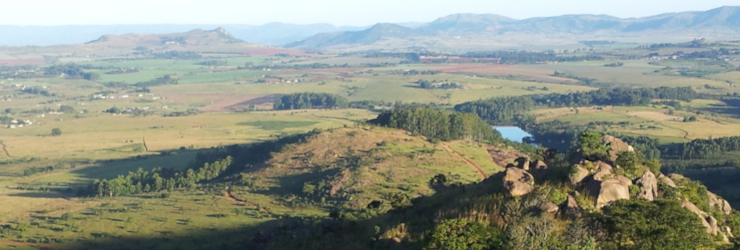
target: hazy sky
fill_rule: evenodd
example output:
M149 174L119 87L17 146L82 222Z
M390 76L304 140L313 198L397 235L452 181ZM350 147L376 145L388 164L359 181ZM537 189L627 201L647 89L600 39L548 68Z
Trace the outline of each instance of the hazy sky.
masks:
M618 17L641 17L669 12L692 11L703 11L722 6L740 5L739 0L620 0L614 1L592 0L258 0L197 0L16 0L0 0L0 25L58 25L81 24L262 24L272 22L305 24L310 23L329 23L337 25L353 25L362 26L382 22L428 22L442 16L457 13L492 13L519 19L541 16L552 16L568 14L606 14Z

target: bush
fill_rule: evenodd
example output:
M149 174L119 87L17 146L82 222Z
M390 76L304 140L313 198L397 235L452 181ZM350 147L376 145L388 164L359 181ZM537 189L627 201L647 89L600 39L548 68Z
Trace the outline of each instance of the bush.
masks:
M603 216L596 219L605 229L607 234L602 242L603 249L700 249L712 246L712 242L701 223L699 217L682 207L678 201L668 200L658 200L654 202L638 199L631 200L619 200L607 207L603 208Z
M62 133L61 129L57 128L53 128L51 131L51 135L54 136L60 136Z
M430 236L430 239L425 249L434 250L466 250L499 249L502 245L502 239L501 232L493 228L489 228L478 222L473 222L462 219L449 219L443 221L434 228Z

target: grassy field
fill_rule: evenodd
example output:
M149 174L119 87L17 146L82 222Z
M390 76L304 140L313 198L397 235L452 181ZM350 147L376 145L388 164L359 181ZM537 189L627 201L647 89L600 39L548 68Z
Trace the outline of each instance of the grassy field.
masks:
M539 122L543 121L558 120L583 125L593 122L610 122L614 125L597 126L600 130L624 133L635 135L644 135L659 138L662 143L685 142L692 139L714 137L712 138L740 135L740 120L730 117L720 116L714 113L705 113L700 115L695 112L677 110L673 115L669 115L667 109L659 107L609 107L556 108L552 109L539 109L531 112ZM696 100L684 105L700 110L714 105L718 105L718 101L708 100ZM695 116L699 119L694 122L684 122L684 117ZM618 125L622 122L626 122L626 125Z

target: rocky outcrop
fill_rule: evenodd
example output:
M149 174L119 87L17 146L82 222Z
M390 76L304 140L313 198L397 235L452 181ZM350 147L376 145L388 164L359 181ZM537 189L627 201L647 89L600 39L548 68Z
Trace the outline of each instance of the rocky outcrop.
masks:
M709 232L714 235L715 235L720 232L720 230L718 226L718 221L712 216L708 216L706 219L710 227L709 228Z
M556 204L552 202L547 202L539 207L542 212L549 213L557 213L559 210L559 206Z
M713 234L714 236L718 230L716 223L716 219L715 218L715 223L713 227L707 219L708 218L714 219L714 218L710 216L708 216L705 212L700 210L696 205L692 203L687 200L681 200L682 207L683 207L694 213L699 217L702 224L706 229L709 234Z
M658 188L656 176L649 170L646 169L640 179L636 181L636 185L640 188L640 192L636 197L640 199L645 199L650 201L654 201L658 195Z
M599 191L593 192L592 190L592 194L597 194L596 206L600 208L609 204L614 201L621 199L630 199L629 186L632 185L632 181L624 176L619 175L615 176L615 177L601 181L596 180L592 180L592 184L588 186L594 187Z
M581 209L576 200L572 195L567 195L567 200L563 209L563 215L572 218L580 218L581 216Z
M660 182L668 186L673 187L677 187L674 181L670 178L662 174L659 174L658 179Z
M514 167L510 167L505 170L505 174L503 178L503 184L504 188L509 195L516 197L528 194L534 190L534 177L529 173L523 169Z
M709 205L711 209L716 209L721 212L727 215L729 215L732 211L732 209L730 205L727 201L720 198L715 195L714 193L707 191L707 194L709 198Z
M520 157L515 160L517 164L517 167L529 171L533 171L542 172L548 169L548 167L544 161L540 160L532 160L528 157Z
M574 185L576 185L581 182L587 177L591 174L590 173L589 170L583 167L579 164L573 165L573 169L569 176L570 183Z
M516 164L517 162L517 167L521 169L529 171L530 169L530 158L528 157L520 157L515 160Z
M613 170L612 166L607 163L600 161L598 161L593 163L596 169L596 173L593 175L593 179L598 181L602 181L606 178L611 177Z
M602 138L602 142L610 148L607 152L609 155L612 163L616 162L616 161L618 157L618 153L624 151L628 151L633 152L634 148L620 139L610 135L604 135Z

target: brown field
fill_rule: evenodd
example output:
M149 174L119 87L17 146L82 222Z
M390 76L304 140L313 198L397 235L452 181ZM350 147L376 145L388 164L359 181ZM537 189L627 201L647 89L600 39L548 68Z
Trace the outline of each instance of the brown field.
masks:
M254 47L256 48L251 48L242 52L245 54L251 55L266 56L272 56L276 54L286 54L296 56L304 56L309 55L306 51L300 50L280 48L268 47Z
M179 103L188 103L201 104L208 103L203 106L198 108L198 110L205 111L241 111L251 105L259 106L267 104L271 105L274 101L282 96L281 94L254 95L244 94L225 94L211 93L209 94L165 94L164 97L169 100Z

